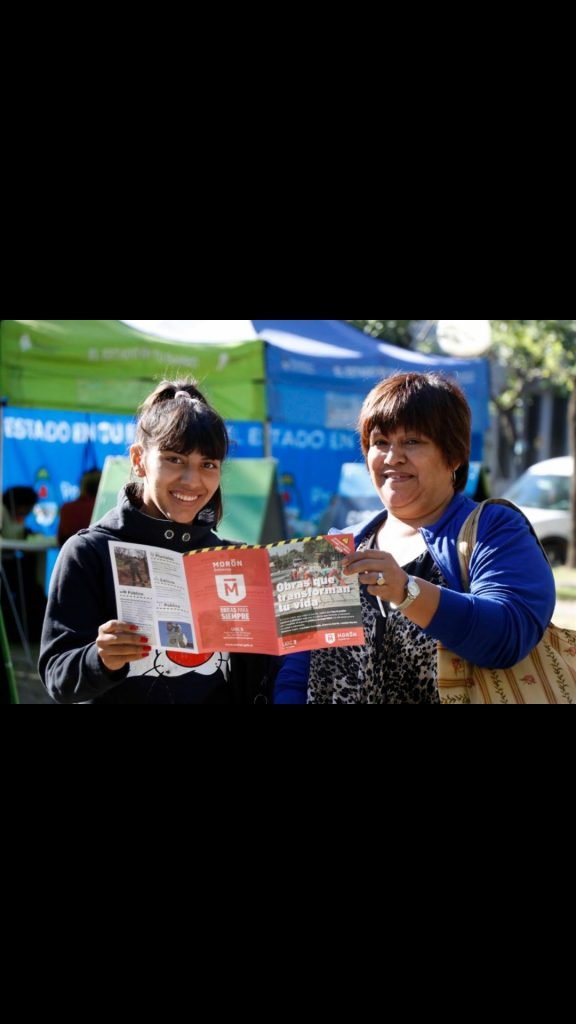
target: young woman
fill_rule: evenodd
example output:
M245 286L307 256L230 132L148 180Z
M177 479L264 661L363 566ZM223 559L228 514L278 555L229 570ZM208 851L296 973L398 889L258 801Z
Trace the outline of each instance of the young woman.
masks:
M58 704L226 704L262 702L271 659L256 655L233 655L219 651L204 655L155 649L132 622L118 621L109 540L163 547L178 553L226 544L214 530L222 516L221 469L230 444L224 420L207 402L193 381L163 381L147 398L139 411L135 441L130 450L133 480L126 486L115 509L65 542L53 572L41 643L39 673L48 692Z

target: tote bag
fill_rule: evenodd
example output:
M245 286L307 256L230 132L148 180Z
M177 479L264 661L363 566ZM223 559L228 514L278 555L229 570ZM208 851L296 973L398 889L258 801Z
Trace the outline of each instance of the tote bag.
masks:
M536 647L521 661L510 668L487 668L477 666L438 644L438 684L441 703L448 704L576 704L576 631L560 628L550 624ZM476 542L478 522L485 504L507 504L524 514L511 503L503 499L489 499L478 505L462 526L458 539L458 552L463 585L468 591L470 555Z

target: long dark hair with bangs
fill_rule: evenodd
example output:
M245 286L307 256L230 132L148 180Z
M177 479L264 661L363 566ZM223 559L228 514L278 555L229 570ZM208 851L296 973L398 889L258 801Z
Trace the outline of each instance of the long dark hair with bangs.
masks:
M163 380L139 407L134 443L141 445L144 450L156 447L161 450L185 454L197 452L206 458L223 462L228 454L230 442L226 425L223 419L208 402L193 380L186 379L173 381ZM206 508L199 513L201 517L211 509L215 524L220 523L223 513L223 500L220 486ZM141 500L143 485L141 481L131 481L128 492L137 500Z
M452 378L436 372L423 373L397 372L378 383L366 397L360 415L358 426L363 454L367 456L370 446L370 435L376 427L385 434L399 430L412 430L431 439L443 453L447 466L457 467L454 474L454 488L456 492L464 490L468 479L471 442L471 411L463 391Z

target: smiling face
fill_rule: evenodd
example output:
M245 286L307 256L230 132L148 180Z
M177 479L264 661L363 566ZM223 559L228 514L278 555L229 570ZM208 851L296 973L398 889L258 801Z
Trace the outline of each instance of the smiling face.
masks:
M408 521L431 522L437 519L454 495L453 469L447 462L443 451L429 438L415 431L400 429L386 433L376 426L370 434L367 464L373 483L388 511L397 518Z
M130 451L133 472L136 480L130 482L128 494L135 504L152 517L169 519L181 524L191 524L209 504L211 508L204 518L218 524L223 513L220 483L222 464L228 453L229 439L225 421L206 401L192 380L162 381L140 407L134 443Z
M143 479L142 510L151 517L168 519L181 524L189 524L196 518L200 511L208 505L218 489L221 481L221 464L219 460L210 459L198 452L181 453L161 449L153 446L144 450L141 445L135 444L131 449L132 466L136 476Z
M454 380L437 373L404 373L398 372L383 380L373 388L364 401L359 421L361 444L373 482L382 500L392 515L411 522L416 527L436 521L456 491L463 491L467 482L470 454L471 412L464 394Z

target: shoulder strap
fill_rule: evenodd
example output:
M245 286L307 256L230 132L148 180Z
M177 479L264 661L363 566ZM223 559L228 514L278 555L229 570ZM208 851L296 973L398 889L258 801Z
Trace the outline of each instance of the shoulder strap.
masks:
M481 501L467 518L460 529L457 541L457 549L461 576L465 590L469 591L469 565L472 552L477 540L478 523L483 509L487 504L497 504L510 507L520 514L528 524L533 535L547 559L546 555L532 525L519 507L509 500L502 498L493 498Z

